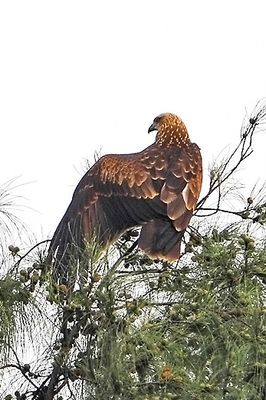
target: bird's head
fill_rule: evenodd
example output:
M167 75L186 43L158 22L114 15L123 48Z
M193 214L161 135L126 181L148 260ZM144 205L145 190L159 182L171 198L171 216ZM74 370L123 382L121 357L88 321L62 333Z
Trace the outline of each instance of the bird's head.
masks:
M184 145L189 142L189 138L187 130L185 125L181 119L175 115L171 113L164 113L156 117L151 125L148 130L149 133L155 130L157 131L156 139L156 143L160 145L169 146L173 145L180 146Z

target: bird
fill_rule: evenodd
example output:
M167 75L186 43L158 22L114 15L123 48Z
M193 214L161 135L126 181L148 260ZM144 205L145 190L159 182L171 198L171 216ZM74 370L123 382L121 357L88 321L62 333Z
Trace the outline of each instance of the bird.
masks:
M154 143L138 153L124 154L110 154L100 157L81 179L76 188L69 206L58 225L52 238L48 251L48 257L53 263L59 275L66 274L69 266L71 255L78 249L76 253L78 258L83 254L87 243L94 238L103 249L109 246L128 230L135 227L141 227L137 245L149 258L172 262L180 258L181 241L195 209L200 194L202 183L202 159L200 149L197 144L191 142L184 122L177 115L170 113L164 113L155 117L147 132L157 131Z

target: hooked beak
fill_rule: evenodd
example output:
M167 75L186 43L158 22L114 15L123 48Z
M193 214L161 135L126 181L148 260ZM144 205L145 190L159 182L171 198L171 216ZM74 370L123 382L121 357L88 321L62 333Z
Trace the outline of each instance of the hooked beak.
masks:
M148 132L149 133L155 130L157 130L156 124L154 123L149 127Z

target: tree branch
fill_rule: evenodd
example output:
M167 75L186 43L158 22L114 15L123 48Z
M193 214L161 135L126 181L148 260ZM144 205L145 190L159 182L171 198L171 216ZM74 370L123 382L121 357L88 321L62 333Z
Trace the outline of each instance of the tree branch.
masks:
M266 99L264 99L257 103L248 120L248 124L244 119L241 129L241 138L239 143L226 160L215 171L215 165L211 173L210 182L208 191L198 202L195 215L204 208L202 207L212 194L218 190L218 197L216 209L220 210L221 192L221 187L230 178L243 162L246 159L253 153L252 147L253 139L255 132L265 124L266 120ZM233 166L230 167L230 165L236 157L238 157Z

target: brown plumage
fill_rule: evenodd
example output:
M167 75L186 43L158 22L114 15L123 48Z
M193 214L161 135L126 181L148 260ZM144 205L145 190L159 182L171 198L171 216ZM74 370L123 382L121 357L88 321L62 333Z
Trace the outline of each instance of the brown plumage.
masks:
M82 178L74 192L72 200L66 212L54 233L49 250L49 256L54 258L57 265L57 272L61 273L67 266L67 261L74 249L84 249L86 241L95 236L100 244L104 246L112 242L128 229L137 226L142 226L141 230L138 245L150 258L173 261L179 258L181 239L194 211L201 190L202 178L202 163L200 151L197 145L190 141L187 130L181 119L170 113L157 116L150 127L149 132L157 130L155 143L138 153L119 155L106 155L100 158L88 171Z

